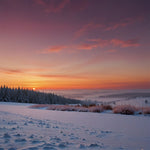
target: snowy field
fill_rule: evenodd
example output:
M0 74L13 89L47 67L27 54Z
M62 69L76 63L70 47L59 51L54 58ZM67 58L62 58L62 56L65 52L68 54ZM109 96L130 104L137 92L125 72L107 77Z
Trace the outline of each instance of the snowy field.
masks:
M62 150L60 149L75 150L81 149L90 150L150 150L150 116L139 115L131 116L126 115L112 114L108 112L101 113L79 112L68 112L56 111L37 109L32 109L28 107L32 104L27 104L7 103L1 102L0 105L0 150L6 149L13 150L19 149L20 150Z

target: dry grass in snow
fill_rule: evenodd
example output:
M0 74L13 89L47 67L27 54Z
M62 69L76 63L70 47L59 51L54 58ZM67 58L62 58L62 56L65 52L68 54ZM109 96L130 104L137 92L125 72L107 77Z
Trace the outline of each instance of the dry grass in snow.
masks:
M150 107L146 107L142 108L143 115L144 114L150 114Z
M113 108L113 112L117 114L122 114L131 115L136 114L134 113L138 111L139 110L135 107L130 105L120 105L118 106L117 106Z
M71 111L86 112L101 112L103 111L103 107L102 106L98 106L94 105L96 106L91 106L87 107L79 105L51 105L43 104L39 104L37 105L33 105L29 107L32 108L46 108L47 110L51 110L66 111Z
M129 105L123 105L115 106L114 108L110 105L91 105L87 106L83 105L84 106L80 105L57 105L41 104L36 104L38 105L33 105L29 107L32 108L44 108L48 110L66 111L70 111L85 112L93 112L98 113L102 112L106 110L112 110L113 113L118 114L132 115L137 114L150 114L150 107L137 107Z
M100 105L102 106L104 110L113 110L113 107L110 105Z

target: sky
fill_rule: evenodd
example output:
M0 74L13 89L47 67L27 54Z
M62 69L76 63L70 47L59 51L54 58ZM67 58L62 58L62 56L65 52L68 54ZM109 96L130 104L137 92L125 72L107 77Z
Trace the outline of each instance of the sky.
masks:
M149 10L150 0L65 0L0 0L0 85L5 85L11 87L17 87L43 89L150 89L150 8Z

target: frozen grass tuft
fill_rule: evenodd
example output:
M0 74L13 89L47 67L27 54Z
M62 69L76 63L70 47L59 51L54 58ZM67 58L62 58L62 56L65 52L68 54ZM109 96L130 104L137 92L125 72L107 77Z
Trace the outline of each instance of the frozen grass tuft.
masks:
M42 104L36 104L38 105L33 105L29 107L32 108L44 108L48 110L66 111L70 111L85 112L89 112L100 113L106 110L107 112L107 110L111 110L113 113L118 114L132 115L137 114L150 114L150 107L141 107L141 108L130 105L121 105L113 107L110 105L78 105L80 104L76 105L58 105Z
M89 111L92 112L98 112L96 113L100 112L98 113L103 112L103 110L104 110L102 106L93 106L89 108Z
M32 108L47 108L45 109L50 110L65 111L71 111L86 112L101 112L103 111L103 107L101 106L95 106L97 105L93 106L94 105L90 106L85 106L87 107L80 105L53 105L43 104L39 104L37 105L33 105L29 107Z
M131 115L136 114L134 113L138 111L136 107L129 105L120 105L118 106L117 106L113 108L113 112L117 114L122 114Z
M142 108L143 115L144 114L150 114L150 107L146 107Z
M114 108L110 105L101 105L103 108L103 110L112 110Z
M46 104L37 104L30 106L30 108L46 108L50 105Z

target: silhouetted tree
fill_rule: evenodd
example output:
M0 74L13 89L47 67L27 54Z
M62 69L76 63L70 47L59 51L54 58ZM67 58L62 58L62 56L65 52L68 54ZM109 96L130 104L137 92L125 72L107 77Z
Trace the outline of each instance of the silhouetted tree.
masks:
M21 89L20 87L13 89L15 88L9 88L4 85L3 88L1 85L0 90L0 101L11 102L28 103L46 104L74 104L81 103L81 101L79 100L65 98L61 96L56 95L52 93L44 93L36 91L25 89Z

